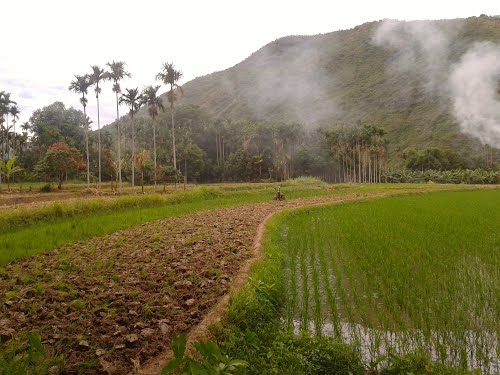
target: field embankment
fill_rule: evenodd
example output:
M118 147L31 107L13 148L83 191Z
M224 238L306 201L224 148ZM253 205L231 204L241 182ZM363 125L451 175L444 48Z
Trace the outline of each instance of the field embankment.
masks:
M196 188L186 192L181 191L165 195L156 194L133 196L102 197L66 202L53 202L39 207L23 206L13 210L0 211L0 225L2 229L0 236L0 265L13 260L36 254L73 242L104 235L140 224L165 218L188 214L200 211L269 201L273 198L275 184L224 184ZM281 185L289 200L309 197L383 191L413 190L470 189L473 186L435 185L424 184L416 185L407 184L399 185L330 185L314 179L287 182Z

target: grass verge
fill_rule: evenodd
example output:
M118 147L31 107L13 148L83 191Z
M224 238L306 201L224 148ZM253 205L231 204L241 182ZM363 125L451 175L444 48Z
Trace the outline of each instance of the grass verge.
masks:
M45 206L31 209L23 209L0 213L0 225L2 229L0 236L0 265L21 258L37 254L68 243L106 234L147 222L170 217L187 214L203 210L269 201L273 198L275 184L241 184L233 185L227 184L200 188L168 195L125 196L112 199L87 199L80 202L52 203ZM356 192L363 192L387 190L410 189L415 190L428 189L430 185L328 185L317 180L307 179L282 183L282 190L288 199L293 199L317 196L350 194ZM442 185L433 185L432 189L472 188L468 186L461 187Z

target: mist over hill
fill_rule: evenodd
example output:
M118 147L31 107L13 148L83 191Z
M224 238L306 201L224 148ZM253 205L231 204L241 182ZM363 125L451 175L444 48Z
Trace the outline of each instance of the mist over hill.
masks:
M486 144L500 149L500 18L481 16L467 19L407 22L387 20L363 24L353 29L312 36L288 36L269 43L235 66L225 70L194 79L184 85L185 95L178 103L199 106L216 118L295 122L314 128L361 122L383 127L388 133L389 151L397 151L412 147L446 147L468 153Z

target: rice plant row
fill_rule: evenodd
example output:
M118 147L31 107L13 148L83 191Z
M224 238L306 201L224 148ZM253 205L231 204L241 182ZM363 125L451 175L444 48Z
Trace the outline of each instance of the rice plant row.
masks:
M487 374L500 371L499 359L500 283L499 269L500 247L500 190L489 191L436 193L426 195L399 197L302 210L288 214L282 228L287 257L287 274L289 295L285 318L291 329L309 331L317 335L329 335L345 342L357 345L363 358L369 362L389 352L400 354L423 353L442 363L465 368L479 368Z

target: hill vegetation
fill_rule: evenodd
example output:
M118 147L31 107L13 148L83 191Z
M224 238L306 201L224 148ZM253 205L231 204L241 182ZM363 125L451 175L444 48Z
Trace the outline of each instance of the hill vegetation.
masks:
M373 39L386 21L366 23L353 29L314 36L292 36L279 39L265 46L234 67L193 80L185 85L185 102L199 106L217 117L236 119L246 118L251 120L297 122L308 125L331 126L337 123L354 124L358 121L383 127L388 133L389 151L398 151L408 148L433 146L451 148L467 152L478 147L478 142L461 133L458 122L454 117L451 99L442 93L447 84L445 74L437 76L433 86L444 89L430 91L428 85L429 72L434 72L438 67L444 71L456 64L471 45L482 41L500 42L500 18L482 16L478 18L473 17L464 20L416 21L406 25L417 31L431 33L435 28L442 34L433 36L447 38L448 56L442 56L442 52L432 50L433 41L428 39L426 48L421 48L417 45L411 56L401 56L407 52L397 48L387 48ZM428 66L429 54L436 54L431 59L432 65ZM404 32L396 30L399 37L404 37ZM408 44L414 41L409 37Z
M269 43L235 66L188 82L180 87L177 83L183 73L167 63L162 74L173 82L162 80L169 91L157 98L158 86L150 86L141 92L137 87L133 111L98 131L86 133L85 129L93 121L84 114L59 102L35 111L29 121L21 126L25 132L17 137L6 129L2 134L2 159L17 155L16 165L24 171L16 174L16 181L54 179L46 170L45 155L55 143L64 143L79 151L59 176L96 181L115 181L121 191L121 180L133 183L135 166L141 183L195 182L282 180L304 175L320 177L332 182L363 182L408 181L412 179L394 177L405 168L415 171L434 170L440 173L438 181L470 183L471 179L449 178L442 171L473 169L484 169L473 174L481 177L473 181L497 181L500 156L500 18L481 16L466 19L404 22L389 20L366 23L353 29L312 36L288 36ZM91 82L81 75L84 85L80 87L75 79L71 87L79 93L91 88ZM147 90L152 94L148 103L142 101ZM113 91L118 99L120 90L114 82ZM7 126L9 117L6 111L1 118ZM5 109L10 99L2 94ZM29 142L27 130L33 133Z

